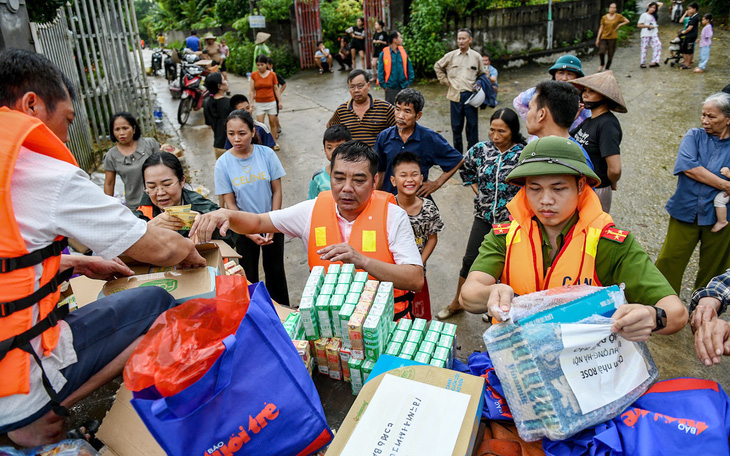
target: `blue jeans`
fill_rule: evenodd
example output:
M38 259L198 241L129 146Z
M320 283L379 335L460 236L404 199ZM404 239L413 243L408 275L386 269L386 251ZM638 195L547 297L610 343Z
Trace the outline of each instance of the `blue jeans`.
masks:
M466 117L466 132L468 148L470 148L478 142L478 109L464 102L471 96L472 92L462 92L460 95L460 102L451 101L451 107L450 111L451 117L451 123L453 135L453 145L460 153L464 153L463 147L462 134L464 127L464 120Z
M705 70L709 58L710 52L710 50L711 46L706 46L704 47L700 47L699 53L700 61L698 67L703 70Z
M78 358L77 362L61 370L67 382L58 393L58 400L62 401L113 360L139 337L145 333L160 314L177 305L176 301L167 291L157 287L142 287L116 293L89 304L69 314L65 319L73 334L73 346ZM52 408L50 402L45 407L24 420L0 428L0 433L6 433L25 426L41 418Z

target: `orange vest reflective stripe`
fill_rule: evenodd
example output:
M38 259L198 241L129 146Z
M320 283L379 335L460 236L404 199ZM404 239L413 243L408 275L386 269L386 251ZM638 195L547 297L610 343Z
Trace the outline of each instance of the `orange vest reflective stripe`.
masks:
M395 264L393 256L389 249L387 234L387 226L388 204L396 204L394 197L391 193L375 190L366 209L358 216L353 225L348 243L360 253L368 257L391 264ZM342 243L337 214L336 204L331 191L322 191L316 198L311 220L308 247L308 261L310 269L318 265L327 268L332 262L320 258L316 251L327 246ZM395 310L396 314L407 307L407 302L396 303ZM403 296L408 291L394 290L394 297Z
M136 209L141 212L142 212L142 214L150 220L154 219L153 212L153 208L150 204L145 206L140 206Z
M392 64L391 53L391 49L392 48L388 47L383 50L383 58L385 77L385 82L387 82L391 73ZM403 46L398 46L402 60L403 71L406 80L408 80L407 63L408 56Z
M4 125L3 132L0 136L0 222L5 228L0 239L0 258L17 258L29 253L15 218L11 197L11 179L20 148L24 146L32 151L78 166L76 160L66 146L39 120L3 106L0 110L0 124ZM30 354L17 348L8 352L0 361L0 397L16 394L28 394L30 386ZM54 292L44 297L37 304L4 316L0 314L0 341L4 341L29 330L33 325L33 310L37 307L40 321L55 309L60 293L57 288ZM15 301L30 295L35 291L36 279L34 266L16 269L8 272L0 272L0 303ZM46 259L42 262L42 273L39 286L43 286L57 275L60 265L60 254ZM47 357L56 346L59 338L59 326L54 326L41 334L42 348ZM64 238L59 236L56 241Z
M601 286L595 271L595 259L599 240L604 229L614 225L611 216L603 211L599 200L594 191L589 189L581 194L578 203L579 219L566 236L562 247L547 271L543 271L542 236L539 226L533 218L534 214L529 208L524 187L523 187L507 206L513 218L507 234L505 264L500 281L509 285L520 295L567 285L587 284Z

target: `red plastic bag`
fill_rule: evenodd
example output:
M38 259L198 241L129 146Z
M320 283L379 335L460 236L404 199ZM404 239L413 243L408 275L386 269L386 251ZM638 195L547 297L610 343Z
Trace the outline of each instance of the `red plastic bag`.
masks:
M236 332L249 307L250 299L246 278L238 275L216 277L216 297L208 299L193 299L163 313L155 321L127 362L123 373L125 386L131 391L138 391L154 386L163 397L171 396L185 389L203 376L213 364L224 350L223 339Z

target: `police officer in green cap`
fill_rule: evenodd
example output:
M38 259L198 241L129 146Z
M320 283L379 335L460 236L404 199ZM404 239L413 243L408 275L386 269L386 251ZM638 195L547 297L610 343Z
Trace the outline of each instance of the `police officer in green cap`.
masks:
M523 187L507 206L513 221L493 225L493 229L485 238L461 292L460 301L463 308L473 313L487 313L500 322L500 312L508 312L513 296L569 285L585 284L599 287L625 283L625 295L629 304L623 305L614 313L612 330L630 341L645 341L655 331L661 334L673 334L686 324L688 317L686 309L672 288L631 234L614 226L611 216L603 211L599 200L592 188L600 183L600 179L587 165L580 147L568 138L549 136L532 141L522 152L519 163L506 178L507 183Z

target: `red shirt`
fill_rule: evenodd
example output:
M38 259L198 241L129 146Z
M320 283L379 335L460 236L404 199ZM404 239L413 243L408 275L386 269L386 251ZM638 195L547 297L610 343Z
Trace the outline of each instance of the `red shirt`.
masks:
M255 92L255 102L260 103L272 102L276 101L274 90L274 88L277 83L277 77L273 71L270 71L266 78L262 77L260 73L257 71L250 75L254 82Z

